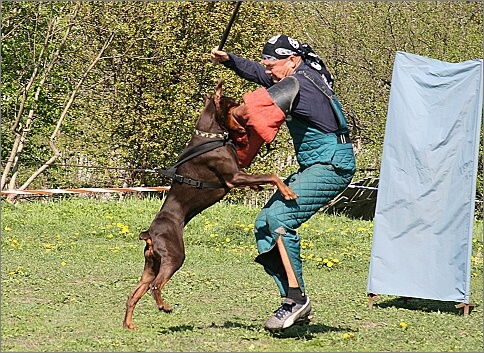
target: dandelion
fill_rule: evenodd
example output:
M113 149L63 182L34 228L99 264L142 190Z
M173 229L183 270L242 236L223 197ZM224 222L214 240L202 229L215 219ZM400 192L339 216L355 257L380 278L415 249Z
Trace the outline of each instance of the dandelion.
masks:
M399 325L403 330L406 330L408 328L408 324L403 321L401 321Z
M225 240L226 243L230 242L231 240L228 236Z
M7 226L5 226L4 230L6 231L10 231L13 229Z
M51 243L47 244L44 245L46 252L50 252L54 246L54 244L49 244Z
M64 260L62 263L61 261L61 266L66 266L67 264Z
M332 261L328 261L326 264L326 266L331 268L334 264L333 263Z
M349 339L354 338L355 334L354 336L354 333L350 332L346 332L342 334L342 338L345 339Z

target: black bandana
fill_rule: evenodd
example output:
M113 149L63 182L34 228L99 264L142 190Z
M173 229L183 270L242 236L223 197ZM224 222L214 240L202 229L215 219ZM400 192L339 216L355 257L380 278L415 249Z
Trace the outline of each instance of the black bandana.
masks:
M317 71L332 89L333 85L333 77L326 68L324 63L320 57L313 51L309 44L305 43L302 44L298 41L287 36L287 35L282 34L271 37L264 46L262 53L262 59L269 60L277 60L284 59L292 55L301 56L304 62L313 69Z

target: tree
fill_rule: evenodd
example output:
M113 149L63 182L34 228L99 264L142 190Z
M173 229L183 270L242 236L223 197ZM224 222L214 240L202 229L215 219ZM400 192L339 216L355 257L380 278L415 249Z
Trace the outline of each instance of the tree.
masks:
M73 103L85 79L101 58L103 53L112 39L112 34L107 37L95 56L90 58L78 76L74 75L65 80L63 66L65 62L64 52L69 43L70 36L77 19L81 3L27 3L7 3L4 9L12 15L5 19L2 49L2 72L7 71L8 83L8 90L11 95L7 101L17 109L10 127L14 137L10 153L2 173L1 190L8 184L8 188L12 189L16 187L23 154L29 137L38 130L41 134L50 131L50 136L47 142L51 150L51 156L18 187L19 191L26 189L38 175L54 163L61 154L57 145L57 139L60 135L62 126ZM66 96L57 97L62 88L67 88ZM16 80L10 65L14 66L19 75ZM19 50L17 46L23 39L24 47ZM54 109L46 107L54 101ZM9 195L8 200L13 200L16 195Z

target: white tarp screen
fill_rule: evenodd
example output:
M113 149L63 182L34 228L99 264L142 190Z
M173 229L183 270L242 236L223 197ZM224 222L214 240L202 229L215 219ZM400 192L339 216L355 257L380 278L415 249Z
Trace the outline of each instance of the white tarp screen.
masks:
M482 115L483 94L482 59L456 63L449 63L398 51L394 63L374 222L374 229L367 288L368 293L396 295L410 297L469 303L472 241L480 126Z

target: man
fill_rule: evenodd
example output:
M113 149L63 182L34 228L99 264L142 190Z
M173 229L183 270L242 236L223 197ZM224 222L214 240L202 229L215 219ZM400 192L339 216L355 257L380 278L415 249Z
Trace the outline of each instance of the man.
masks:
M300 237L296 231L301 225L348 186L355 172L355 159L345 120L332 89L333 79L320 58L312 50L308 44L303 44L285 35L278 35L273 37L264 45L261 64L215 48L211 52L212 63L219 63L232 70L240 77L259 84L266 88L276 107L285 113L287 125L292 138L300 169L284 181L298 196L297 200L286 201L279 192L275 193L261 211L255 222L255 233L259 254L255 260L264 266L265 271L273 277L283 298L282 304L264 324L265 329L273 332L283 330L302 320L308 320L312 312L311 302L306 294L302 273L302 260L300 256ZM263 122L265 117L259 114L265 110L257 108L258 99L244 99L244 103L234 110L233 115L242 125L250 124L251 119Z

